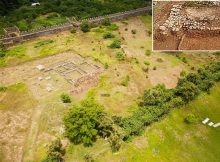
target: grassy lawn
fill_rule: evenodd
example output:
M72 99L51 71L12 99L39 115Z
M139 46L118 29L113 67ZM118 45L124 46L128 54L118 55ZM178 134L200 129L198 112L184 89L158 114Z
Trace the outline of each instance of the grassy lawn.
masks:
M175 161L186 162L184 161L193 162L197 161L210 162L210 161L215 162L219 161L220 157L220 141L219 137L220 135L220 131L219 127L217 128L210 127L207 125L203 125L201 122L204 118L209 117L214 123L220 122L220 111L219 107L220 103L220 82L211 90L211 94L203 94L199 96L196 100L185 106L181 108L172 110L169 114L159 121L160 122L155 123L148 127L143 135L139 137L135 137L132 142L124 144L122 148L118 153L114 154L107 152L97 157L97 161L122 161L131 162L138 161L136 162L155 161L161 161L166 162ZM198 122L193 124L187 124L183 121L188 114L195 114L198 118Z

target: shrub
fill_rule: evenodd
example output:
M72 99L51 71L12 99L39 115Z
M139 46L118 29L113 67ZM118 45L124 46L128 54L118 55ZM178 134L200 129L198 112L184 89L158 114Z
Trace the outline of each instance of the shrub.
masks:
M111 19L110 21L109 17L105 17L102 23L102 25L106 26L110 26L111 24Z
M122 61L125 60L125 54L122 52L117 52L116 55L116 57L118 61Z
M182 70L184 71L181 71L180 75L181 77L185 77L186 75L186 71Z
M18 22L17 23L18 28L22 31L27 31L29 28L29 26L26 20L22 20Z
M131 32L132 34L136 34L137 32L137 30L136 29L132 29Z
M86 154L84 157L85 162L94 162L94 161L93 157L89 154Z
M103 34L103 38L105 39L112 38L116 37L110 32L107 32Z
M185 56L184 58L183 56L182 60L185 64L186 63L188 62Z
M73 34L76 33L77 29L76 31L76 28L73 28L69 31Z
M44 40L36 43L34 47L35 48L36 48L46 45L53 43L55 41L48 39L50 40Z
M198 95L199 91L198 87L194 84L193 83L188 81L184 81L183 83L178 85L176 89L175 95L182 97L182 98L186 103L192 100Z
M49 150L48 150L46 158L41 161L43 162L58 162L63 161L63 155L65 154L65 150L62 147L61 141L59 140L60 139L53 141L51 145L49 146Z
M142 67L142 69L144 72L148 72L149 70L149 68L147 67Z
M111 31L115 31L118 30L119 27L115 24L110 24L110 26L107 26L107 29Z
M60 95L62 96L60 96L63 103L71 103L71 99L69 95L64 93L62 94Z
M153 70L156 70L158 68L155 66L154 65Z
M148 61L144 61L145 66L146 65L150 65L150 62Z
M81 30L84 32L89 32L90 30L90 25L88 21L83 21L80 26Z
M150 50L146 50L145 53L146 56L150 56L151 55L151 51Z
M0 92L5 92L7 89L7 87L1 86L0 87Z
M184 120L187 124L192 124L197 122L198 121L197 117L193 114L189 114L189 116L188 114Z
M114 40L109 46L109 48L121 48L121 41L119 40Z
M2 58L6 56L6 52L3 44L1 42L0 44L0 59L2 56Z
M104 66L105 69L108 69L109 67L108 63L105 63Z
M122 80L121 85L127 87L130 80L130 77L128 75Z
M119 150L121 146L121 137L120 139L119 135L115 134L111 136L110 137L108 140L110 144L112 151L112 152L116 152L119 151Z

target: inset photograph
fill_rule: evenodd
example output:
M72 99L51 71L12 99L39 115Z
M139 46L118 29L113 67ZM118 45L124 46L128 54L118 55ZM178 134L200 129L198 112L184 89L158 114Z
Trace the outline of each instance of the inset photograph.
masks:
M176 50L180 51L185 50L220 50L220 1L154 1L153 4L153 50L168 51Z

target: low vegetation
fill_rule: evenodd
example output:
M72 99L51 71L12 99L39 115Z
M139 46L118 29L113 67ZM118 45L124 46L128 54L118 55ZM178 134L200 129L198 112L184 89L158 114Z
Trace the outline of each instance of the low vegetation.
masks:
M63 103L71 103L71 98L68 94L64 93L62 94L60 95L62 96L60 96Z
M107 32L103 34L103 37L104 39L113 38L116 36L110 32Z
M111 49L117 48L121 48L121 41L117 39L113 41L109 46L109 48L113 48Z
M220 61L209 66L204 67L199 69L197 73L192 73L188 74L185 78L179 80L177 87L173 89L166 89L164 85L159 85L152 89L147 90L146 89L139 105L139 109L136 110L132 116L123 119L119 125L124 129L125 133L124 141L125 140L129 139L130 136L135 135L139 135L142 131L145 126L150 124L155 121L156 121L163 115L168 113L171 109L188 103L196 98L201 91L209 92L210 88L213 86L214 82L220 81Z
M41 161L42 162L59 162L63 161L63 157L65 153L65 151L62 147L62 145L60 139L56 139L58 140L53 141L51 145L49 147L46 158Z
M118 61L122 61L125 60L125 56L126 57L124 53L120 51L116 53L116 58Z

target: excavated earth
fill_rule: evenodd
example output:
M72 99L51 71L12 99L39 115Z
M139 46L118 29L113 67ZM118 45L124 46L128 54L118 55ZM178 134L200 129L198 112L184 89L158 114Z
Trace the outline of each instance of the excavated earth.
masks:
M185 2L174 2L170 3L164 2L157 2L154 6L154 50L220 50L220 7L220 3L216 4L209 5L209 4L201 6L190 6L185 4Z

